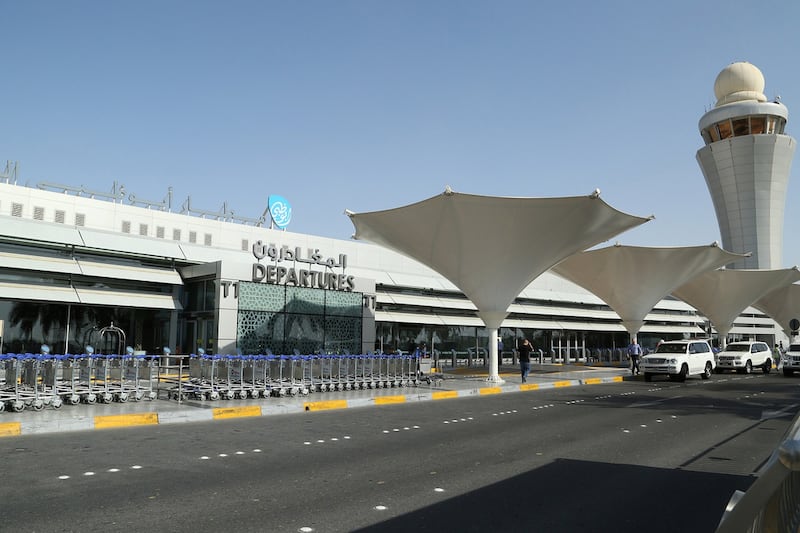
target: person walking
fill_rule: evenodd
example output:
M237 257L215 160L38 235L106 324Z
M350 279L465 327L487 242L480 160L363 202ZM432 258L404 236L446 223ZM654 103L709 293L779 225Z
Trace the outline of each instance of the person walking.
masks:
M530 368L530 357L533 347L527 339L524 337L518 348L522 383L526 383Z
M639 359L642 354L642 347L638 344L636 336L635 338L634 336L628 348L628 354L631 361L631 369L632 375L636 375L640 373L639 364Z

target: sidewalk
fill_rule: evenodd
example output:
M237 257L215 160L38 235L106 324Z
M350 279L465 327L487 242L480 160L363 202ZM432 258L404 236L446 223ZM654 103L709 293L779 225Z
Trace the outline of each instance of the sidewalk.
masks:
M216 400L184 400L167 399L167 392L163 389L156 400L129 401L125 403L64 405L58 409L47 407L39 412L28 409L18 413L0 411L0 437L71 431L81 431L129 426L209 421L220 419L274 415L424 401L444 400L472 396L541 390L553 388L597 384L623 381L623 376L630 376L630 371L625 367L533 364L527 383L521 384L519 373L512 367L502 367L499 374L505 383L497 384L487 382L488 371L482 367L461 367L453 369L443 369L443 379L430 384L424 382L416 387L405 387L325 392L317 392L305 395L251 399Z

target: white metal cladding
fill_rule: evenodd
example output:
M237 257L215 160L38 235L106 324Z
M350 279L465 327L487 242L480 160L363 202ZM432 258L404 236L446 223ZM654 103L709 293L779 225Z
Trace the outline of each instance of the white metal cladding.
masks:
M73 274L77 275L81 273L80 269L74 258L67 257L63 255L51 254L44 251L31 252L33 253L19 254L11 252L0 252L0 268L35 271L47 273Z
M153 309L182 310L182 306L178 300L170 294L150 293L131 291L117 291L96 289L80 288L76 288L75 291L77 293L80 303L90 305L98 305L124 307L131 307Z
M17 239L22 239L47 243L65 244L79 246L85 245L79 231L75 228L61 224L51 223L22 219L11 216L4 216L0 215L0 235L8 236Z
M175 269L167 268L147 267L116 263L96 261L86 259L78 258L77 262L80 268L80 272L86 276L112 278L117 279L149 282L176 285L183 285L182 278Z
M42 301L64 303L79 303L80 301L74 288L64 286L42 285L19 283L12 283L0 282L0 299L4 299L16 301L30 300L33 301Z
M74 258L44 251L36 251L26 254L21 254L10 252L0 252L0 268L4 268L36 272L81 275L106 278L180 285L183 283L179 274L173 269L169 268L147 267L124 264L117 262L104 262L79 258Z
M184 260L185 256L177 242L154 239L150 239L118 233L105 233L97 231L90 231L82 230L81 233L86 247L102 250L119 251L148 256L180 259Z
M752 253L751 257L732 263L737 268L754 268L769 269L781 266L785 202L792 159L796 148L796 141L791 137L784 135L749 135L730 138L712 143L698 150L696 157L704 175L714 206L724 248L737 253Z

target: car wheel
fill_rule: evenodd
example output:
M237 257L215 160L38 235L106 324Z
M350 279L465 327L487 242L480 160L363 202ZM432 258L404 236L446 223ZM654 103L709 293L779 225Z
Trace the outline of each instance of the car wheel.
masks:
M784 368L783 371L784 376L789 377L793 375L793 370L787 369Z
M771 359L767 359L762 367L762 371L764 374L768 374L771 372L772 368L772 361Z
M652 374L647 372L644 373L644 378L645 382L651 382L652 380Z
M752 362L749 360L745 363L744 372L746 374L751 374L752 372Z
M710 378L712 374L712 366L711 362L707 362L704 371L701 375L702 379L706 380Z

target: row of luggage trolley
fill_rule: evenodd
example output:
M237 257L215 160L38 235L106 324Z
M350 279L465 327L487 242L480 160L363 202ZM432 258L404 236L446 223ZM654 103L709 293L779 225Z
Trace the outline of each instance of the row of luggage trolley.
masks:
M83 402L88 404L135 401L156 399L158 393L154 388L158 364L158 358L132 354L116 355L90 354L72 355L32 354L0 354L0 411L20 412L28 408L39 411L47 407L58 409L65 403L73 405Z
M258 398L274 396L301 395L318 392L414 386L426 378L420 375L417 355L398 355L378 354L356 355L223 355L193 354L188 357L188 378L182 366L168 389L168 398L182 400L191 398L204 400Z

